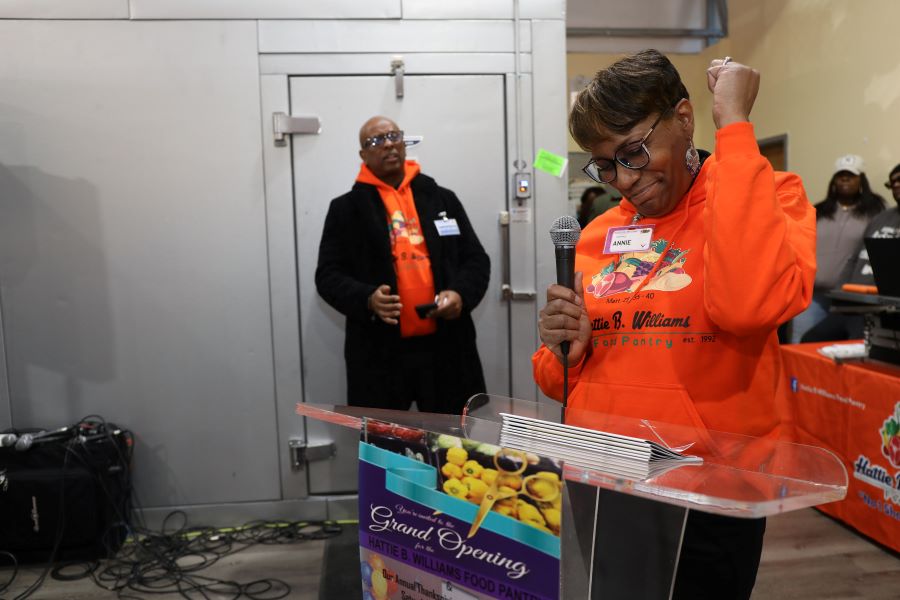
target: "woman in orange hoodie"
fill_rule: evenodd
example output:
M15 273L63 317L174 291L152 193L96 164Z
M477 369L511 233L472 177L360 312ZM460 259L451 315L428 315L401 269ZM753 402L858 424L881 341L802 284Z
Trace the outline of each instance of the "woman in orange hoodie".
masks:
M776 329L810 304L815 270L815 213L796 174L776 172L760 154L749 117L759 87L759 72L729 59L713 60L707 72L717 133L714 154L694 149L694 111L687 91L671 61L653 49L623 59L601 71L579 95L570 114L570 133L593 157L584 170L592 179L612 186L624 196L620 204L588 224L576 248L575 291L555 284L549 288L538 326L543 345L533 357L534 377L548 397L563 397L563 341L568 342L568 422L575 424L586 410L760 437L782 436L789 428L775 401L784 387ZM690 511L675 586L675 598L749 598L755 580L765 526L764 520L737 519Z

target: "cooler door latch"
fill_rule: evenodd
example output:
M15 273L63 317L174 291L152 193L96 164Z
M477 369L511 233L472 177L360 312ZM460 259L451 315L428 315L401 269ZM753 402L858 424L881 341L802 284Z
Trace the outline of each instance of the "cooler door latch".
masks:
M335 443L330 441L307 443L307 440L291 439L289 443L292 470L299 471L304 470L307 463L317 461L329 459L336 456L336 447Z

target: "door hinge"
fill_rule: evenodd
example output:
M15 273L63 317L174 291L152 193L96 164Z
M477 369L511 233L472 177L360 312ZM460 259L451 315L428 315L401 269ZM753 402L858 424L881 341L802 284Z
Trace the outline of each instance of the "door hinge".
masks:
M312 134L316 135L321 133L321 121L318 116L310 115L299 115L295 116L280 112L275 112L273 115L273 126L274 138L276 143L284 143L285 139L285 135L300 134Z
M304 470L306 463L322 460L329 459L336 456L336 446L334 442L329 441L308 443L304 440L292 439L288 441L291 458L291 466L292 470Z

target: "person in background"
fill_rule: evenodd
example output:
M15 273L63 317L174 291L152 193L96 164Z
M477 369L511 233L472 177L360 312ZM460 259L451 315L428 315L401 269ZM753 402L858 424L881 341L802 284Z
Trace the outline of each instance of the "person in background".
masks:
M900 164L897 164L889 174L888 180L883 185L891 191L896 206L892 207L874 219L867 230L867 237L895 238L900 237Z
M808 308L794 319L791 325L791 343L805 342L804 335L828 315L831 303L826 293L839 285L841 275L848 261L855 256L862 241L864 231L872 218L885 208L885 199L872 191L864 171L864 160L858 155L849 154L836 159L834 173L830 181L826 198L816 206L817 239L816 258L817 268L813 301ZM846 315L837 315L836 320L846 320Z
M864 321L861 316L828 312L827 316L803 335L802 342L818 342L857 339L863 338ZM891 192L896 205L874 216L863 233L863 238L900 238L900 179L900 163L891 170L885 185ZM861 238L857 247L838 281L839 286L845 283L861 285L874 285L873 272L863 240Z
M759 87L759 72L728 58L713 60L707 72L716 137L714 154L695 149L693 139L695 116L688 92L668 57L649 49L602 69L576 99L569 118L570 133L593 157L583 170L594 180L614 187L623 197L619 206L596 218L582 233L575 256L575 290L551 284L537 324L542 345L533 357L534 379L547 396L563 399L563 341L569 342L567 424L590 426L591 412L775 439L790 433L789 424L781 422L775 398L789 394L775 329L809 305L815 270L815 216L798 175L776 172L760 153L749 115ZM742 519L689 510L674 587L674 599L750 599L759 564L766 520ZM628 249L617 251L608 238L627 241Z
M351 191L333 200L325 218L315 277L318 292L327 303L346 316L345 355L347 374L347 399L349 405L408 410L413 400L421 412L460 413L468 397L486 390L471 313L484 296L489 282L490 262L457 196L450 190L439 186L432 178L421 173L419 163L406 159L404 135L395 122L384 116L374 116L361 126L359 139L362 164Z
M599 186L592 186L585 189L580 198L580 202L577 214L577 219L582 229L597 216L615 205L603 188Z

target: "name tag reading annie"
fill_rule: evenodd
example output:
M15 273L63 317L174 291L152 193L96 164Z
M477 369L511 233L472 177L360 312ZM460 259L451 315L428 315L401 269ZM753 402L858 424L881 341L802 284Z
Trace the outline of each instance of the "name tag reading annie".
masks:
M652 239L654 225L629 226L613 227L608 229L605 242L604 249L604 254L617 253L622 253L648 250Z

